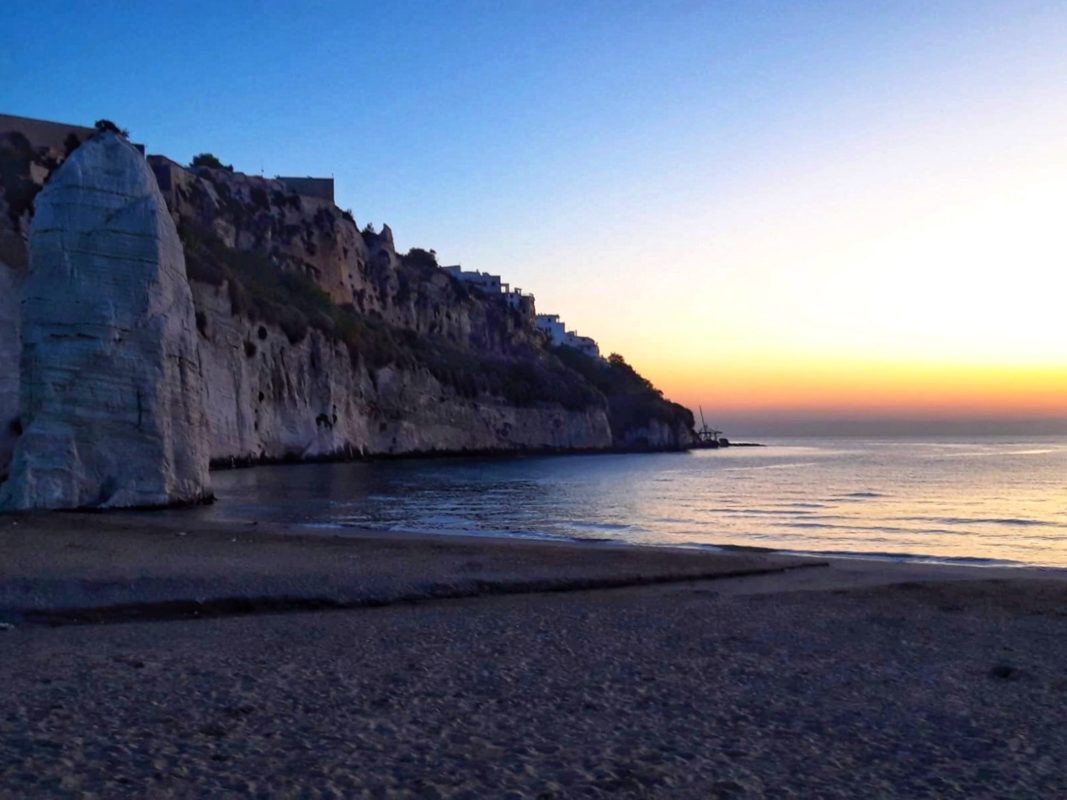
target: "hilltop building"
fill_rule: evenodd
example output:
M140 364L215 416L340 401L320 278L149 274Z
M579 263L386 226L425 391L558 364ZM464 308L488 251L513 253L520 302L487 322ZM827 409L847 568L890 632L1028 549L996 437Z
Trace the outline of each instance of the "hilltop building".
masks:
M566 335L566 344L582 353L590 358L597 359L601 358L599 347L595 340L590 337L578 335L575 331L568 331Z
M441 267L445 272L463 283L474 287L489 295L503 294L505 301L509 307L519 310L529 309L533 312L534 297L523 293L520 288L512 289L508 283L502 281L501 276L477 271L465 271L460 264ZM547 335L553 347L566 346L574 349L595 360L601 357L598 344L590 337L580 335L575 331L568 331L565 325L556 314L536 314L536 327Z
M557 314L538 314L536 317L536 327L548 336L552 345L557 347L561 346L565 343L566 333L565 326Z
M528 309L533 314L534 295L524 294L520 288L511 288L510 284L502 281L501 276L481 272L477 270L471 271L463 270L460 264L440 267L443 271L465 284L476 288L488 295L502 294L507 305L511 308L521 311Z
M70 150L96 133L96 128L4 114L0 114L0 133L15 132L22 134L36 148L45 148L62 153ZM145 154L145 145L131 142L136 149L143 155Z
M579 351L591 358L600 358L600 352L599 347L595 340L590 337L582 336L576 332L566 330L565 325L557 314L537 314L536 319L536 327L548 336L552 345L556 347L567 346Z
M500 276L478 271L463 271L461 264L452 266L443 266L442 270L465 284L473 286L488 294L501 293L503 284Z

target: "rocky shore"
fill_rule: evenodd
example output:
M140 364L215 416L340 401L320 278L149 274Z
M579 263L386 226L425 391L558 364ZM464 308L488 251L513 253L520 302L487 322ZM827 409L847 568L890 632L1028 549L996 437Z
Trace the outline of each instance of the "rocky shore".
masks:
M0 797L82 797L610 797L1054 797L1067 793L1067 735L1059 721L1067 694L1067 585L1058 571L956 568L849 560L818 562L751 552L723 553L442 537L397 537L366 531L350 538L314 537L260 525L202 526L175 515L13 516L0 525L0 679L7 685L0 711ZM307 612L298 600L333 601ZM245 605L211 605L220 598L246 599Z

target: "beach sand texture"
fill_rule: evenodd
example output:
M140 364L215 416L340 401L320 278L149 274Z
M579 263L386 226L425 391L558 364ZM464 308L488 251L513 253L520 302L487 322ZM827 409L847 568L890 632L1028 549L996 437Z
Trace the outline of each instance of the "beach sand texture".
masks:
M130 797L1054 797L1067 795L1067 586L1055 571L955 569L849 560L773 573L798 563L776 556L382 535L305 541L278 530L199 530L170 518L91 516L5 519L0 586L8 627L0 632L0 795ZM263 614L270 607L217 608L221 616L154 620L190 588L215 597L330 594L353 601L349 609ZM88 608L95 596L98 608L123 602L139 609L144 622L48 625L78 620L77 614L32 617L34 610ZM580 582L622 574L633 586L580 590ZM540 583L558 567L573 585ZM373 587L375 603L361 603L360 580ZM744 570L761 573L717 580L712 574ZM86 569L88 584L78 587L77 569ZM679 580L686 568L702 579Z

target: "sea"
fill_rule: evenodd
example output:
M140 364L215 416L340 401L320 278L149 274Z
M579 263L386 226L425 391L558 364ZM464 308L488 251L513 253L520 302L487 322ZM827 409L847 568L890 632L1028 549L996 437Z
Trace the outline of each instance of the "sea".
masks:
M368 528L386 531L616 542L637 545L700 547L749 546L785 552L983 565L1037 565L1067 567L1067 436L1024 437L880 439L841 438L768 440L763 447L738 447L677 453L446 458L270 466L215 472L212 479L219 502L201 512L213 518L276 521L303 527L310 534L342 534Z

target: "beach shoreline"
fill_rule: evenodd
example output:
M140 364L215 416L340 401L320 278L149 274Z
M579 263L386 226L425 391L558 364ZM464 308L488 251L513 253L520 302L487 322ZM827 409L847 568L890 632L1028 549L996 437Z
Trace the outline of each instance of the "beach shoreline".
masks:
M715 552L629 545L361 532L344 536L308 535L286 525L206 522L184 514L29 514L0 519L0 679L8 689L0 702L0 796L217 797L720 797L1048 797L1066 792L1067 735L1054 712L1067 702L1067 583L1063 570L935 565L855 559L811 559L748 551Z
M249 520L207 521L179 513L120 512L7 515L0 520L0 621L77 621L79 611L127 608L114 616L152 617L152 605L167 607L159 613L174 619L178 603L195 617L215 606L218 614L289 610L344 608L496 594L576 591L747 577L745 591L772 593L795 591L830 591L895 584L958 581L1066 581L1067 570L1053 567L952 564L846 555L790 553L740 545L676 547L607 541L559 540L478 535L410 533L348 528L341 534L298 526Z

